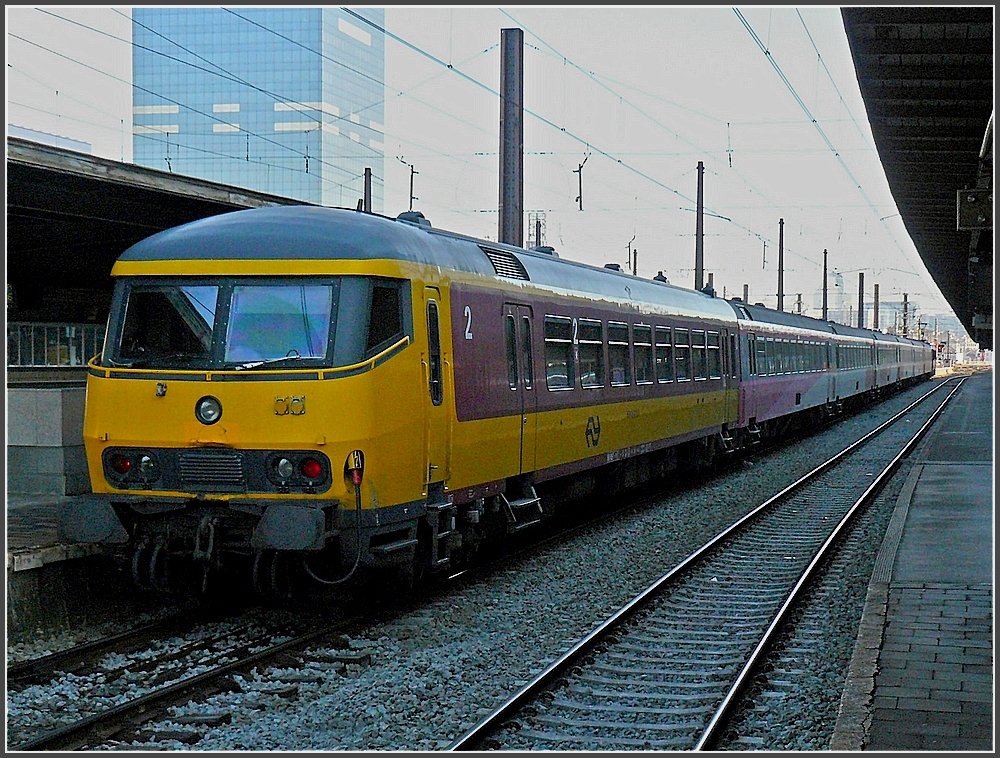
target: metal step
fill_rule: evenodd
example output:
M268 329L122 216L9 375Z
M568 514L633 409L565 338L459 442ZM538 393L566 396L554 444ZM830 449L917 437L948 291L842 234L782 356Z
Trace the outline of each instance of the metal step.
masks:
M733 436L724 431L720 431L720 437L722 441L722 451L727 454L735 451L735 445Z
M448 518L453 524L457 509L455 505L446 501L437 501L426 504L426 510L430 518L432 547L431 568L437 569L450 566L450 545L447 538L454 533L454 529L450 528L440 531L442 524L442 517Z
M375 546L370 548L372 553L383 555L389 555L393 553L415 547L417 544L417 539L406 539L398 541Z
M508 500L505 494L501 492L500 497L505 506L508 524L508 533L514 533L541 522L544 512L540 498L536 494L533 486L529 485L530 496L512 500ZM538 509L529 515L527 509Z

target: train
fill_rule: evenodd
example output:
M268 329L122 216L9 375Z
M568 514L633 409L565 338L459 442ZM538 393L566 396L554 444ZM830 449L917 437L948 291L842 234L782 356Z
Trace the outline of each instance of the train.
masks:
M614 492L672 472L679 478L801 423L836 415L847 407L933 376L936 355L928 343L780 311L623 272L567 260L550 246L528 249L437 229L418 211L394 218L351 209L283 205L228 212L159 232L124 251L112 267L113 295L103 351L88 363L84 439L92 492L63 509L59 531L70 541L107 544L139 586L159 589L191 584L204 590L217 575L243 575L260 593L281 594L300 578L331 587L374 569L406 583L461 565L480 548L552 519L589 492Z

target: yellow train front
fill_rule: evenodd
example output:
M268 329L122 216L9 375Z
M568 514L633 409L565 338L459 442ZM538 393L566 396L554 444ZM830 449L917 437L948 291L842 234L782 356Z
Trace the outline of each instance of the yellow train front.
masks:
M622 477L643 478L649 465L664 467L674 446L684 443L711 454L737 418L736 319L729 305L704 295L526 251L429 229L417 215L397 220L347 210L287 206L223 214L160 233L128 249L114 265L115 289L104 351L89 366L84 434L93 493L65 512L61 530L71 540L119 544L121 558L141 586L204 585L217 571L244 568L260 591L283 591L294 575L333 585L350 576L357 566L398 568L405 574L447 566L488 538L538 521L546 511L535 486L547 486L552 501L594 486L585 473L640 458L645 469L622 468Z

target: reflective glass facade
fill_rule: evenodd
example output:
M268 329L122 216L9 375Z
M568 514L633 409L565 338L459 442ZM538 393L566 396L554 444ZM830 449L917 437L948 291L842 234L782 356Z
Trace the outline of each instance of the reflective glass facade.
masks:
M154 8L135 7L133 13L133 139L135 164L325 205L355 207L364 190L364 168L372 168L372 210L380 213L383 207L384 145L384 35L341 8ZM383 27L384 11L380 8L358 8L353 11Z

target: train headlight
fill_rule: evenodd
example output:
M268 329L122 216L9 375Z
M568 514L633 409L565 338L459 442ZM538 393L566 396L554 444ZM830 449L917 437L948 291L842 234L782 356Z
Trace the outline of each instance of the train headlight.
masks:
M157 469L156 462L150 455L141 455L139 462L139 471L142 477L147 480L151 480L157 478Z
M294 464L287 458L281 458L276 465L276 470L280 478L284 480L290 479L293 475L295 471Z
M195 407L195 415L200 422L206 425L210 425L215 423L221 418L222 412L222 407L220 401L216 398L212 396L206 396L198 400Z

